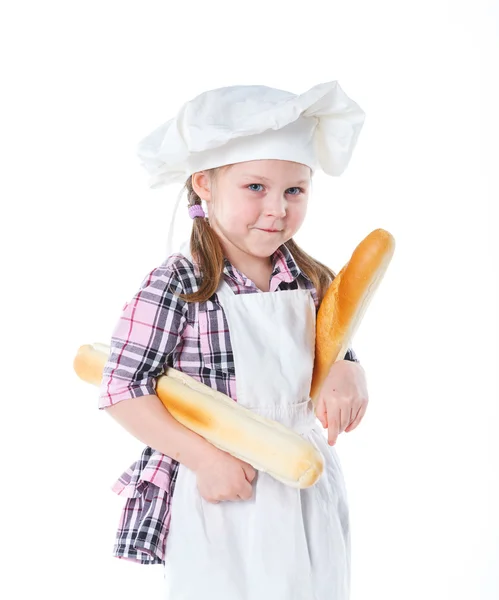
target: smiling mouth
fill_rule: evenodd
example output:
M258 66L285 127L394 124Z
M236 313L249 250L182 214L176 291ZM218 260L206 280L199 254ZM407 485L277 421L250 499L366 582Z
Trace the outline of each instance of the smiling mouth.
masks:
M262 231L273 233L281 232L283 230L279 230L263 229L259 229Z

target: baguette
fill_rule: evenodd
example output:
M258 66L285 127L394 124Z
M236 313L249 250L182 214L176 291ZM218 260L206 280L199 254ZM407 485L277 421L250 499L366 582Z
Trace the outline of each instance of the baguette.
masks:
M250 410L239 405L226 395L203 384L180 371L167 367L164 374L156 379L156 394L173 417L183 425L204 438L215 446L252 465L255 469L266 472L279 481L292 487L303 488L312 486L323 472L324 464L322 455L315 446L295 432L279 423L256 414ZM90 384L99 385L102 379L104 367L108 359L110 348L103 344L81 345L74 360L74 369L79 377Z
M319 307L316 323L316 339L314 365L310 396L316 406L320 391L333 363L344 358L353 337L376 291L384 276L393 255L396 242L390 233L382 229L376 229L369 234L355 249L351 257L331 283Z

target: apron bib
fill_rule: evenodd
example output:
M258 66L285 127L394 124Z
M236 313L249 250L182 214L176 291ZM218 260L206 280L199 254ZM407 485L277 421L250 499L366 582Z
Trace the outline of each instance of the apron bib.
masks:
M350 562L350 538L346 492L341 467L334 447L329 447L322 427L316 418L309 394L312 376L315 345L315 304L309 291L300 289L235 295L223 277L216 293L227 318L234 357L238 403L261 415L279 422L301 434L320 450L325 460L324 473L313 487L301 490L284 485L265 473L258 472L253 482L253 497L247 501L208 503L199 494L195 473L180 464L171 504L171 523L166 545L165 576L168 600L324 600L347 600L349 596ZM190 252L184 252L191 261Z

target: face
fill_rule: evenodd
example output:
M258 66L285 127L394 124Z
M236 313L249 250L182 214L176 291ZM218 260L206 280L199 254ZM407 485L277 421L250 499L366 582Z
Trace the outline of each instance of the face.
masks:
M218 170L214 181L204 172L194 174L192 179L194 191L207 202L208 214L211 227L215 229L229 259L237 259L237 263L246 258L267 259L277 248L291 238L300 228L305 218L311 182L311 171L309 167L295 162L275 160L258 160L231 165Z

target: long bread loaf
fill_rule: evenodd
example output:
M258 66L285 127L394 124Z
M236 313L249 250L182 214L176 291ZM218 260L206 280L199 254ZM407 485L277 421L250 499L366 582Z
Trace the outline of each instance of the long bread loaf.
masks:
M278 480L292 487L303 488L311 486L317 481L323 470L323 457L316 448L297 433L276 422L258 415L239 405L227 396L201 383L182 372L169 367L156 381L156 394L173 417L183 425L203 437L215 446L248 463L257 469L268 473ZM104 367L108 359L110 348L103 344L81 345L74 360L74 368L78 376L85 381L97 385L101 383Z
M363 239L353 252L351 257L331 283L320 305L316 322L316 341L313 374L310 395L314 403L316 403L320 390L333 363L344 358L353 337L389 265L395 249L395 240L390 233L382 229L376 229Z

